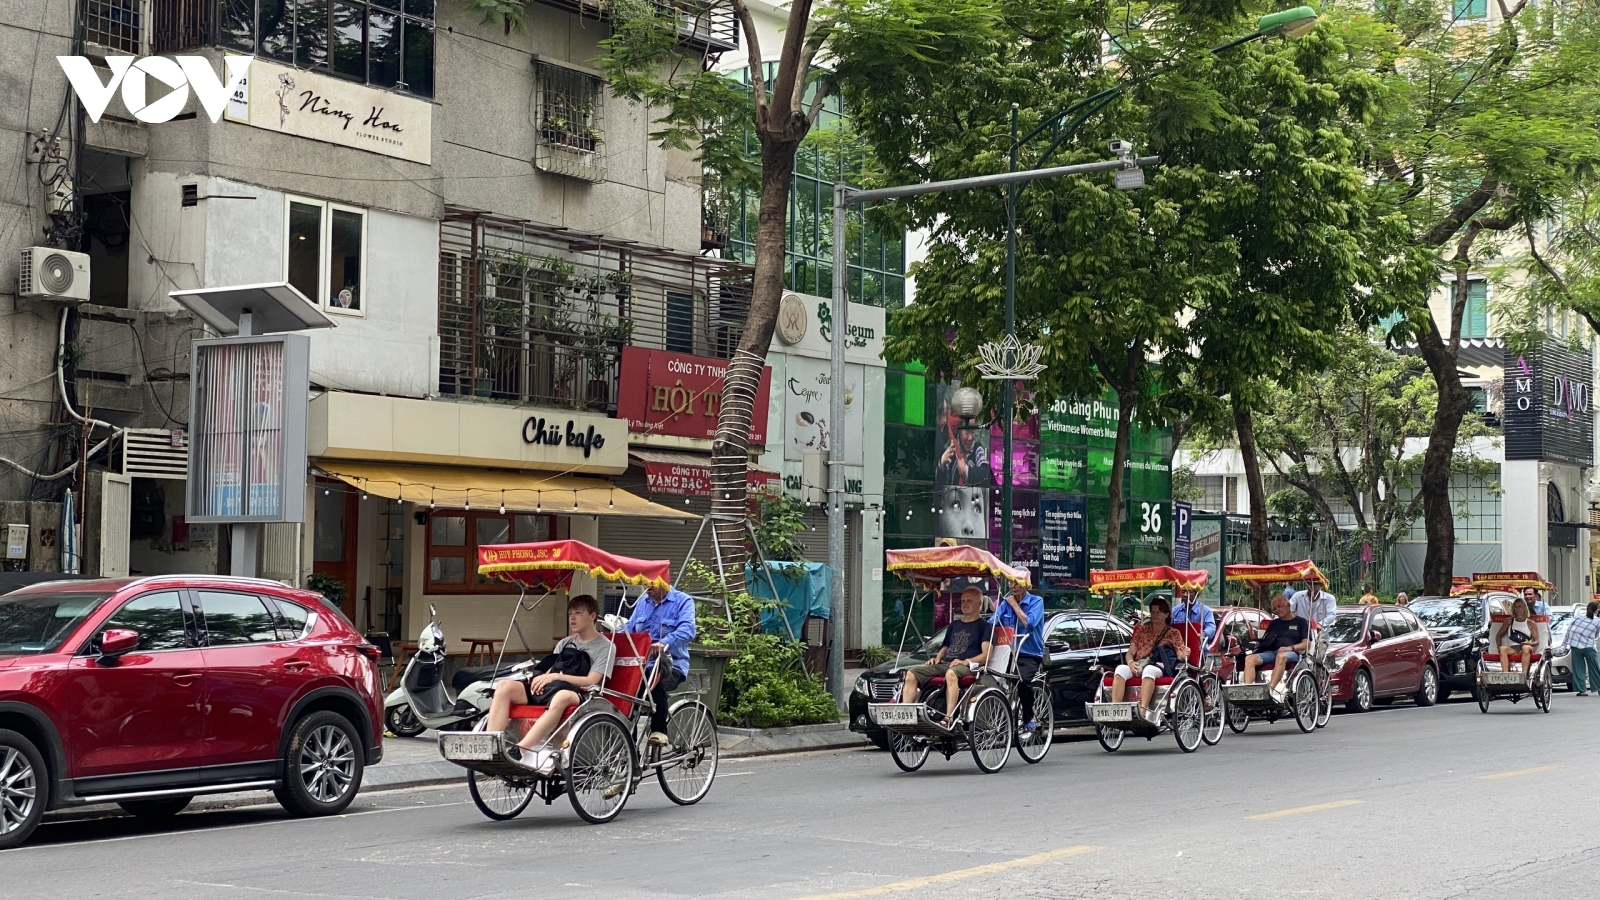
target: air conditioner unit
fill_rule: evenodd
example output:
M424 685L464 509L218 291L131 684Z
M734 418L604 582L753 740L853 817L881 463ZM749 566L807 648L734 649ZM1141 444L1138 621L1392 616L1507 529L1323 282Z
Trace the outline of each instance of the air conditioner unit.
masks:
M21 251L18 295L23 298L38 298L72 302L86 302L90 296L90 259L88 254L46 247L31 247Z

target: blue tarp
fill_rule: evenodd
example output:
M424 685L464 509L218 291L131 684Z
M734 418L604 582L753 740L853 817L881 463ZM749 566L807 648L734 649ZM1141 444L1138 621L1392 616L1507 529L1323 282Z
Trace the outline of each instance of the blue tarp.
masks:
M750 564L746 568L746 586L750 595L759 600L772 600L773 585L779 591L778 606L764 610L762 614L763 631L785 637L804 638L804 620L809 616L829 618L831 570L825 563L808 563L767 562L772 584ZM783 624L786 617L788 628Z

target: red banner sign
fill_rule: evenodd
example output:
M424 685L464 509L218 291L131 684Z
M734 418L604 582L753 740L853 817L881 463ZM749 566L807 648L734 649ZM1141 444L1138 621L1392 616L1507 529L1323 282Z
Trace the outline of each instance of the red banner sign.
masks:
M653 493L698 497L710 496L712 491L710 466L672 463L644 462L648 490ZM768 487L777 480L777 473L750 469L747 476L748 485L751 490L760 490Z
M631 432L709 439L715 437L727 361L681 353L626 346L622 350L618 418L625 419ZM754 444L765 444L771 369L763 368L752 419L750 440Z

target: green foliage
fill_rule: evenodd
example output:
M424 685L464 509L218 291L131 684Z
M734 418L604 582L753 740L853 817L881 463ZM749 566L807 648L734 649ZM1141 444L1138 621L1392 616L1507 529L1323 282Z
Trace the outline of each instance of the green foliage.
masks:
M758 505L759 517L753 525L757 542L763 556L769 561L781 561L803 563L807 561L803 547L794 537L806 528L804 520L805 506L797 499L780 491L762 491L751 495Z
M508 32L524 33L526 28L526 0L455 0L459 5L468 12L481 14L481 24L486 26L500 24Z
M730 592L726 583L700 561L690 560L682 583L705 588L728 599L728 610L701 608L697 616L697 643L707 647L734 651L736 655L728 660L718 718L721 723L738 727L764 728L838 721L839 712L819 677L805 672L802 644L760 631L760 612L773 605L743 592Z
M1584 176L1570 195L1558 202L1551 217L1540 224L1526 223L1512 249L1525 253L1500 271L1503 277L1514 285L1507 301L1494 305L1501 324L1500 332L1511 346L1526 350L1540 343L1550 333L1545 321L1572 317L1588 325L1591 332L1600 333L1600 178Z
M341 606L347 598L347 591L343 581L328 575L320 573L315 573L306 577L306 589L322 594L333 606Z
M897 655L894 650L881 645L874 645L861 649L860 656L862 666L866 668L872 668L894 659Z

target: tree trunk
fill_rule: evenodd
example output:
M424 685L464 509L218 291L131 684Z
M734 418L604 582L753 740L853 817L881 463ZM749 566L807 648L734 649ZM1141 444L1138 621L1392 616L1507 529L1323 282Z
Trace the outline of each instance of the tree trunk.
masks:
M1105 539L1106 569L1119 569L1121 510L1123 500L1123 483L1131 438L1131 427L1138 396L1134 391L1117 390L1119 413L1108 491L1108 524Z
M1438 390L1437 406L1425 453L1420 482L1427 542L1423 572L1423 593L1434 596L1448 596L1453 573L1454 527L1454 511L1450 496L1450 482L1460 426L1470 406L1469 398L1460 380L1456 365L1456 356L1443 341L1435 329L1419 329L1418 346L1435 378Z
M1269 564L1270 560L1268 538L1266 500L1253 427L1253 419L1248 407L1234 401L1234 418L1239 446L1245 470L1249 502L1251 563L1259 565Z
M745 539L749 438L753 416L767 414L767 409L754 410L760 379L774 330L778 308L784 289L786 216L798 140L776 140L762 133L762 171L756 239L756 257L750 309L738 347L728 365L712 453L712 491L711 512L721 555L722 571L732 592L743 590L746 554Z

